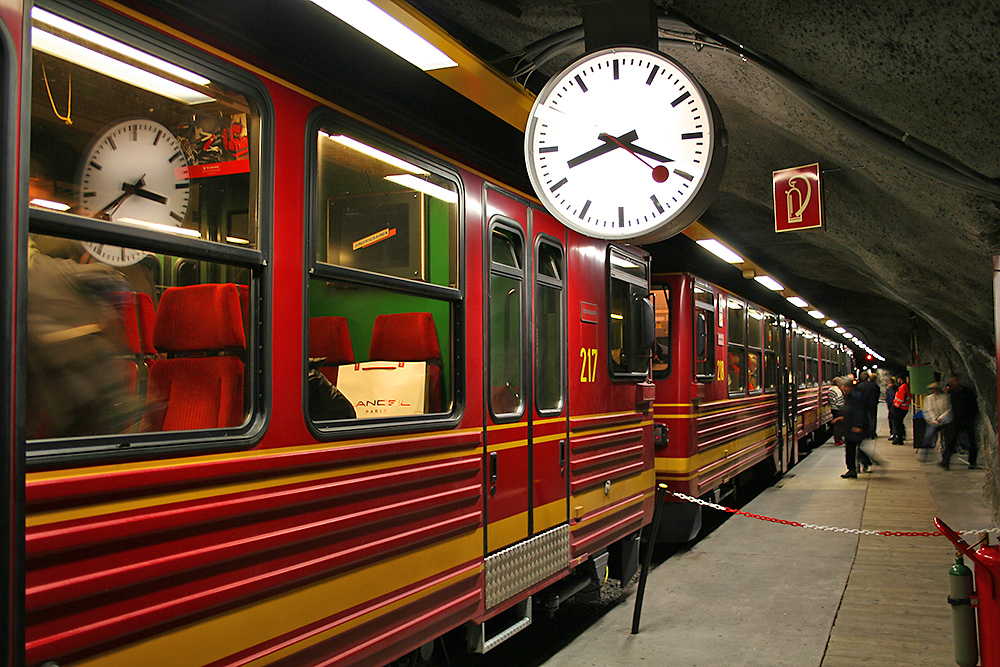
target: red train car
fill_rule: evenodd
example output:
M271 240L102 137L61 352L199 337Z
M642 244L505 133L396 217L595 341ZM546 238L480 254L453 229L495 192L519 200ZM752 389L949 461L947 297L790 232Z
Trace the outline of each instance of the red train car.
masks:
M3 221L7 274L16 307L4 312L5 350L12 372L9 452L8 663L34 665L380 665L420 650L448 631L467 632L472 649L485 651L531 621L531 603L555 586L562 595L603 579L609 560L625 580L635 567L638 530L649 521L654 497L653 386L647 381L652 340L648 255L637 249L582 237L565 229L528 197L343 109L321 89L287 79L190 26L111 2L44 2L0 5L7 132L1 139L9 181Z
M718 500L749 475L784 473L799 460L800 448L822 443L829 434L830 411L824 390L837 375L849 373L850 359L845 347L692 274L654 274L653 293L656 316L656 338L652 369L656 388L655 419L658 431L656 455L657 480L675 492ZM660 536L664 539L681 542L695 537L701 525L700 505L670 502Z

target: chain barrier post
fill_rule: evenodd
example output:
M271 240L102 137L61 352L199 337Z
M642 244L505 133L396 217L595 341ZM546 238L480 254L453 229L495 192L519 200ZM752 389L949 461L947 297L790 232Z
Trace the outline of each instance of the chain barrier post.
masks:
M638 585L632 623L631 634L637 634L639 629L641 610L648 573L651 565L652 552L654 547L667 492L666 484L659 483L654 496L654 511L642 561L642 568Z

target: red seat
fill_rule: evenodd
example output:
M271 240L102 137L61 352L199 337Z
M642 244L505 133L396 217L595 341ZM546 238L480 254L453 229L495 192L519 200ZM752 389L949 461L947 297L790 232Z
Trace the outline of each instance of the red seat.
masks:
M150 368L145 427L151 430L180 430L237 426L244 421L244 364L241 356L245 353L246 343L239 295L236 284L226 283L168 288L161 297L155 320L154 341L156 350L167 354L167 358L158 360Z
M351 364L355 361L348 323L345 317L335 316L318 316L309 319L309 358L326 358L319 371L336 386L338 366L344 364Z
M434 321L432 314L427 312L413 312L409 313L383 314L377 316L374 322L369 357L371 361L427 361L427 371L429 412L441 412L443 403L442 359Z

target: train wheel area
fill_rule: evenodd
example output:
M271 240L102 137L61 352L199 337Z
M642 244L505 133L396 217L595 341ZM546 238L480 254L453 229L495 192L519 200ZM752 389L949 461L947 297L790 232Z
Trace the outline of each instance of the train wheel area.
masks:
M705 520L715 528L690 545L658 546L647 585L639 634L630 635L636 587L605 586L600 601L565 606L553 622L547 622L487 654L459 663L452 654L450 665L509 665L557 667L573 665L669 665L678 667L708 664L845 667L865 661L885 665L951 665L953 649L947 578L955 550L943 536L871 535L865 531L933 532L935 515L960 530L991 528L990 514L981 495L983 471L953 464L951 472L936 466L939 456L917 458L911 441L895 447L883 436L889 431L882 417L874 452L886 464L854 479L842 479L845 449L830 442L817 447L790 472L739 508L748 514L846 531L813 529L761 520L705 508Z

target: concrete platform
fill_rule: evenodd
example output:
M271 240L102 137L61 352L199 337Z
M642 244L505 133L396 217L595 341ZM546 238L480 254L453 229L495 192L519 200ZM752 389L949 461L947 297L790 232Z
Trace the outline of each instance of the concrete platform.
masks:
M948 569L954 562L954 548L944 537L883 537L814 530L733 516L706 538L653 569L647 582L640 633L630 634L635 591L565 649L543 664L549 667L652 665L672 667L745 666L778 667L881 665L953 665L950 610L946 602ZM938 515L956 530L992 528L991 514L983 502L984 470L969 470L962 458L953 458L950 472L937 467L938 453L924 463L917 458L910 442L894 447L883 437L867 443L886 464L856 479L842 479L845 449L828 444L816 449L782 479L742 509L750 513L825 526L871 530L934 531L933 518ZM887 433L883 418L880 433Z

